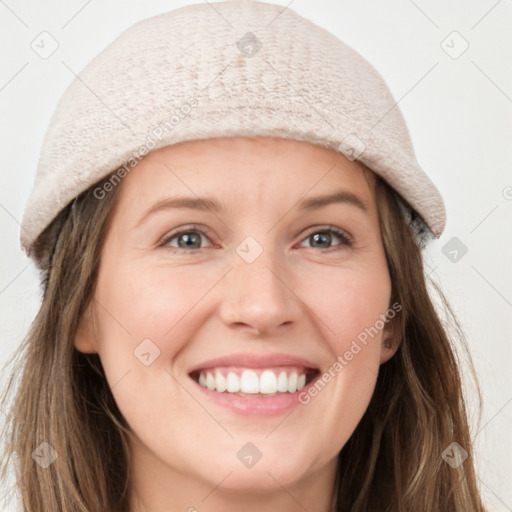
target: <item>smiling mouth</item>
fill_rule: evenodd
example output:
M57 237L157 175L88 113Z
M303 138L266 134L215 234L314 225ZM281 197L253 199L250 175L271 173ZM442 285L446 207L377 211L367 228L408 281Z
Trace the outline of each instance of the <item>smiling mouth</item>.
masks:
M189 375L199 385L212 391L228 395L229 394L247 397L269 397L296 393L316 379L320 373L317 369L301 367L291 367L257 368L229 367L219 367L192 371Z

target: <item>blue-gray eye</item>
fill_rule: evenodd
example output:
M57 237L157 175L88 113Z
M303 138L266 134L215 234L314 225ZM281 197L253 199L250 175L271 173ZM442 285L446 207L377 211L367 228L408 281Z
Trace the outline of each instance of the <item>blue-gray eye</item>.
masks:
M196 233L194 232L190 232L194 234L187 233L177 236L178 242L178 246L184 248L182 247L191 248L199 248L201 245L201 234Z
M202 231L193 229L187 229L171 235L162 242L162 246L167 246L184 249L198 249L202 248L202 237L207 238L205 234ZM172 243L176 240L178 244Z
M333 237L331 233L325 232L321 232L312 235L311 234L309 238L313 246L316 247L326 248L325 246L327 243L327 247L330 247Z
M317 229L309 234L304 240L310 242L310 247L320 249L326 252L340 249L344 247L352 245L352 241L348 234L341 230L333 227L322 229ZM202 238L210 240L202 229L191 227L182 230L167 237L160 245L170 247L181 249L199 250L204 247L202 244ZM337 239L340 241L335 245L331 245Z
M351 241L348 235L342 231L338 229L334 228L327 228L325 229L317 230L311 233L305 240L308 240L313 248L328 249L335 249L340 246L347 246L351 245ZM331 245L334 239L335 241L337 237L341 242L336 245Z

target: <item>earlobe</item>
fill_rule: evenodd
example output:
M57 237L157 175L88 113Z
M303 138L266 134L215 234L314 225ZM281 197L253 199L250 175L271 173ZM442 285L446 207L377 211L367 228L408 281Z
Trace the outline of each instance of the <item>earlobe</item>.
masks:
M399 344L398 343L394 343L391 341L385 341L382 345L380 357L380 364L382 364L386 362L392 358L398 349Z
M87 308L84 314L80 320L78 328L75 335L74 345L77 350L83 353L98 353L98 346L96 336L96 331L94 323L94 314L91 303Z
M385 328L383 332L381 343L380 364L384 363L391 359L397 351L400 344L394 332L393 326L388 324Z

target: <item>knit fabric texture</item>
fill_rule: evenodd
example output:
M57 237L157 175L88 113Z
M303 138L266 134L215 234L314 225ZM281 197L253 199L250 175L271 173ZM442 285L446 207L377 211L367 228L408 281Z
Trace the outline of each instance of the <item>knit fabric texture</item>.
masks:
M38 238L62 209L81 193L113 172L122 180L148 152L183 141L232 136L267 136L301 140L340 152L350 159L360 161L385 180L399 195L405 217L418 243L423 247L430 238L440 236L445 226L445 208L438 190L418 164L403 116L383 78L364 58L329 32L285 7L252 0L238 0L190 5L136 23L125 31L87 65L72 82L59 102L44 139L34 186L24 213L21 230L21 245L41 268L46 264L44 254L35 257L31 250Z

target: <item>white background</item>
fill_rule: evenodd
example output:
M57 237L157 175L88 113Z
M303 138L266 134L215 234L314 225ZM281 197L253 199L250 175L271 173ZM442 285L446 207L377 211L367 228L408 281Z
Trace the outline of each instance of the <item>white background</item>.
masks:
M512 511L512 375L512 276L509 269L512 261L512 6L511 0L434 0L344 1L324 0L294 0L289 7L333 33L362 54L385 77L407 121L419 162L441 191L447 206L448 220L445 233L427 251L426 262L450 300L466 331L484 396L484 406L479 426L473 417L479 484L490 511ZM37 272L19 248L19 224L33 181L43 136L59 98L73 77L66 65L77 72L126 28L138 20L194 2L187 1L85 0L35 1L1 0L0 5L0 45L2 56L0 75L1 128L0 246L3 254L0 269L0 364L4 363L22 339L40 304ZM60 46L49 58L43 59L31 49L31 43L44 30L53 36ZM454 264L441 250L452 237L457 237L469 251ZM7 504L13 496L9 481L0 492L0 510L15 510ZM452 58L444 49L454 54L466 44L452 31L458 32L470 47L457 58ZM275 0L280 6L290 4L289 0Z

